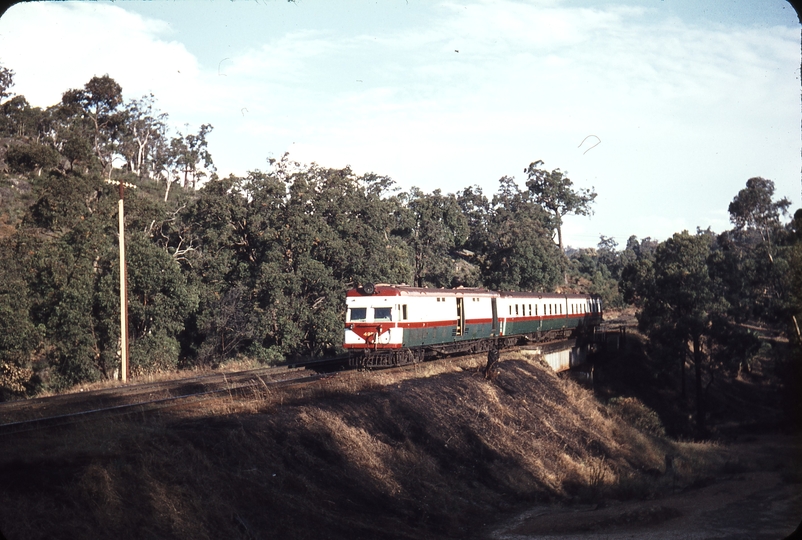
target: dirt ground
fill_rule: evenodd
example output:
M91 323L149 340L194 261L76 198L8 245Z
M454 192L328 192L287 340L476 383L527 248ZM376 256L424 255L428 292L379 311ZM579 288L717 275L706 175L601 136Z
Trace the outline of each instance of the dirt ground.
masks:
M784 539L793 533L802 519L802 478L775 469L781 469L783 460L802 455L802 441L799 437L770 435L744 443L736 443L723 448L738 464L732 474L704 480L683 488L672 486L670 477L664 479L665 493L662 497L644 501L604 502L599 504L570 506L552 505L535 506L511 518L492 530L488 536L494 540L524 540L549 538L595 540L648 539L653 540L694 539Z

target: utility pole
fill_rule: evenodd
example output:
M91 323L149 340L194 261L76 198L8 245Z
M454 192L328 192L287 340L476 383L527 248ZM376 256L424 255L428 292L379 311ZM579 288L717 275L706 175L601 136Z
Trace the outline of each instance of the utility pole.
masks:
M119 184L119 199L118 203L119 215L119 247L120 269L120 296L121 312L120 316L121 334L121 381L125 383L128 377L129 367L128 324L127 281L127 270L125 254L124 227L124 187L137 188L132 184L124 182L120 179ZM109 178L106 182L112 184L115 182Z

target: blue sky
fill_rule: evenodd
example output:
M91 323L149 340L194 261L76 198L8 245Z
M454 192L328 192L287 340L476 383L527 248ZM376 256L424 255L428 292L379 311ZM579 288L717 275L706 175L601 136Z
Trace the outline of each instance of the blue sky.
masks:
M497 190L499 178L508 174L524 184L523 170L532 160L543 159L546 168L562 168L580 189L592 187L599 193L593 217L566 217L565 244L593 247L602 233L624 244L630 234L661 239L685 228L729 229L727 205L750 176L774 179L778 193L800 207L800 25L789 3L779 0L582 2L578 0L419 2L316 1L217 2L40 2L13 6L0 20L0 63L16 71L14 90L42 108L56 103L65 89L82 87L92 76L108 74L121 84L127 100L152 92L176 130L211 122L210 149L220 175L268 168L267 159L288 152L294 160L389 175L401 186L452 192L478 184L489 197Z

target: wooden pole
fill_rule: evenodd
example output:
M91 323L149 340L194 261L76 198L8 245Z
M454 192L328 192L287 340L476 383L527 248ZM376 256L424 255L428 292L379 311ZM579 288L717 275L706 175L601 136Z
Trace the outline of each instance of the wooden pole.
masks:
M120 279L121 325L121 378L122 382L127 382L129 368L128 347L127 279L127 271L125 257L124 225L123 185L121 181L120 186L119 213L119 243L120 265Z
M120 377L122 382L126 382L130 371L129 367L130 361L128 331L128 313L127 290L127 269L125 253L124 222L124 187L136 188L137 186L123 182L121 178L119 181L119 199L118 206L119 214L118 218L119 232L120 279L120 301L121 305L120 322L121 334L120 338L121 354L121 372ZM115 183L110 177L111 171L106 183Z

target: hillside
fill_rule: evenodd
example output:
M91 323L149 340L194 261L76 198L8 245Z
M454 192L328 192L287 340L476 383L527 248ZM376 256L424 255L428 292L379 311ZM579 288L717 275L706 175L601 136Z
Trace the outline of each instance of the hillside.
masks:
M558 503L570 505L661 497L670 489L707 485L715 475L734 466L725 448L709 443L675 442L659 435L661 428L653 413L631 400L604 406L589 389L556 375L538 360L511 352L503 356L497 376L488 382L480 373L483 358L468 358L421 366L404 372L352 373L327 379L301 391L267 391L244 400L232 397L157 415L89 422L55 432L29 432L5 437L0 460L0 529L11 540L26 538L442 538L487 537L495 524L535 505ZM666 454L673 454L676 474L670 482L662 473ZM649 513L646 521L665 521L677 516ZM799 470L787 463L789 474Z

